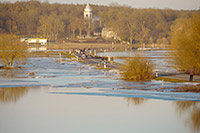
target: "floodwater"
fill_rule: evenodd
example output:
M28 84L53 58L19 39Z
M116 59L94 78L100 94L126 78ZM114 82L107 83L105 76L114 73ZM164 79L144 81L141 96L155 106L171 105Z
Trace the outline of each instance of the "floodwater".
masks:
M97 54L100 56L104 56L119 57L134 57L136 53L141 55L145 57L148 57L155 65L155 69L162 71L166 71L171 72L177 71L171 67L173 65L169 62L171 62L169 53L171 51L167 50L154 50L156 51L150 50L152 51L131 51L115 52L109 52L101 53ZM122 63L125 61L121 59L117 59L114 61L121 63Z
M170 89L165 91L155 91L156 88L160 88L162 83L158 81L144 82L128 82L120 80L120 77L115 70L107 71L97 70L95 67L82 64L75 61L62 64L56 62L57 58L29 58L26 65L23 66L23 68L14 70L0 70L0 133L41 133L56 133L54 132L63 133L69 132L72 133L103 133L123 133L121 132L130 133L134 132L143 133L153 133L157 132L168 133L185 133L200 132L200 95L197 93L187 93L171 92ZM183 84L175 83L165 83L165 87L180 86ZM34 72L34 75L29 75L30 72Z
M189 101L185 102L181 101L168 101L139 98L119 97L94 96L72 95L67 95L51 94L52 88L38 87L34 88L18 88L15 90L4 89L3 91L9 91L11 94L6 98L2 98L1 94L0 113L1 118L0 125L0 132L5 133L34 133L38 132L45 133L45 132L52 133L58 132L61 133L68 132L77 133L81 132L86 133L100 133L104 132L115 133L120 133L124 132L129 133L131 132L150 133L160 132L165 133L184 133L199 132L199 118L200 106L199 102Z

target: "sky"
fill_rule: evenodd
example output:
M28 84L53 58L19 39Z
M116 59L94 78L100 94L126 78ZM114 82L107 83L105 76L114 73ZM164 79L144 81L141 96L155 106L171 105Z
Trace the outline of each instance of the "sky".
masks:
M87 3L101 5L105 5L107 6L111 4L112 3L117 3L120 5L126 5L130 6L134 8L151 8L166 9L166 8L178 10L196 10L200 9L200 0L38 0L42 2L47 1L50 3L56 3L73 4L85 4ZM15 2L16 0L0 0L2 2ZM28 0L23 0L22 1L26 1ZM21 0L19 0L17 1L21 1Z

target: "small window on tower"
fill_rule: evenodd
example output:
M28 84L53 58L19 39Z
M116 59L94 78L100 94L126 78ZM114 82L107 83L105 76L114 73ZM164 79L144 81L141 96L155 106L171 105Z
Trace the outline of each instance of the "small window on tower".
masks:
M86 17L88 17L88 14L86 14Z

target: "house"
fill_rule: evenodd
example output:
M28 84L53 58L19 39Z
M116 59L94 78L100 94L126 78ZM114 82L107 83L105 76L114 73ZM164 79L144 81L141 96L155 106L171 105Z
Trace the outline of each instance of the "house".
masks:
M46 45L47 43L47 39L45 38L29 38L24 42L27 42L28 46L30 44L37 44Z
M106 39L107 40L114 40L112 39L116 40L120 40L120 39L116 32L113 31L113 28L103 28L101 34L102 38Z
M45 38L31 38L25 37L27 38L21 38L20 41L23 42L27 43L28 46L29 44L28 49L28 50L33 51L37 50L41 51L42 49L42 51L47 50L47 39Z

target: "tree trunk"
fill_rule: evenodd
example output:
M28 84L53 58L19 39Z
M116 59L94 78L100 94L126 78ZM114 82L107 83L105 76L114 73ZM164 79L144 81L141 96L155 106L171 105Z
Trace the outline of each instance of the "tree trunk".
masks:
M82 30L80 29L79 34L80 38L82 35Z
M87 35L89 38L90 34L90 30L87 31Z
M130 39L130 44L132 44L133 38L131 34Z
M72 37L74 40L75 36L75 30L72 31L73 33Z
M55 35L55 41L57 41L58 35L58 31Z

